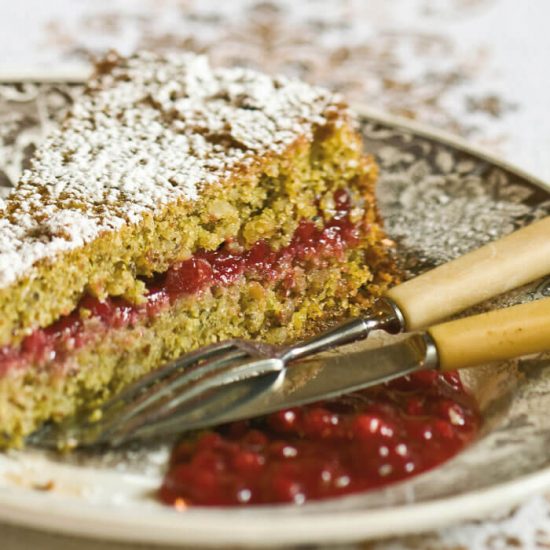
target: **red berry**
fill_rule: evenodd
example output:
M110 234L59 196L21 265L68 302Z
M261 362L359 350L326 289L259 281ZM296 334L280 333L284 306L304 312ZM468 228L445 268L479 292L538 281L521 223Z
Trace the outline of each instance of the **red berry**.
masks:
M420 385L430 386L434 384L437 380L439 376L438 371L434 370L424 370L416 372L411 374L411 379L416 383Z
M320 407L314 407L305 413L302 420L302 429L307 436L326 438L333 436L337 434L337 428L340 420L338 415Z
M246 256L246 265L248 269L258 272L268 278L273 278L276 274L277 271L278 255L275 251L274 252L266 241L261 240L254 245L248 252Z
M457 371L449 371L442 374L443 379L448 383L455 389L462 389L463 385L459 374Z
M218 433L214 432L207 432L201 436L197 443L197 452L200 452L204 450L218 449L223 446L223 439Z
M203 498L210 493L218 489L218 482L219 478L214 471L202 469L194 469L193 475L194 475L191 487L195 497Z
M439 437L445 439L454 439L456 435L454 430L452 426L449 422L439 419L434 421L434 433Z
M242 439L243 443L248 447L252 448L256 450L260 450L264 448L268 443L268 439L266 435L260 431L252 429L245 433Z
M285 409L272 414L268 416L268 420L269 426L277 432L286 433L297 431L299 417L297 409Z
M349 210L351 202L349 192L345 189L339 189L335 191L333 196L335 204L336 210L345 211Z
M405 429L410 439L420 442L422 444L433 439L433 427L430 421L422 420L418 421L416 419L407 423Z
M452 425L457 426L464 426L466 422L465 415L463 408L457 403L448 399L439 401L436 407L436 413L443 419L449 421Z
M284 441L275 441L269 445L269 454L273 457L280 459L291 459L297 457L299 452L297 447L288 443Z
M407 414L413 416L417 416L421 415L426 413L425 412L424 399L418 396L410 396L406 401L404 409Z
M193 468L203 471L220 472L226 470L226 465L224 459L217 451L206 449L195 454L190 462Z
M232 465L235 470L245 475L255 474L262 469L265 463L265 458L257 453L249 451L240 451L232 458Z
M369 414L360 414L355 419L352 426L351 437L363 440L370 440L382 438L387 439L392 438L395 433L395 427L390 423L380 418L380 417Z
M205 253L201 259L209 263L212 269L212 279L216 284L227 285L232 283L240 277L244 271L245 267L245 260L243 256L238 254L232 254L226 251L217 251L213 253L206 254Z
M233 439L237 439L241 437L246 433L247 433L249 429L249 425L248 421L236 421L229 424L224 427L227 433L228 437Z
M37 361L43 358L51 347L50 339L44 330L40 329L36 329L28 336L24 339L21 345L22 352L31 356L30 361Z
M277 475L273 477L271 484L271 490L275 502L293 502L301 505L306 499L301 483L295 479L282 475Z
M173 267L168 270L165 284L170 295L192 294L206 287L212 283L213 277L213 271L211 265L205 260L201 259L191 258Z

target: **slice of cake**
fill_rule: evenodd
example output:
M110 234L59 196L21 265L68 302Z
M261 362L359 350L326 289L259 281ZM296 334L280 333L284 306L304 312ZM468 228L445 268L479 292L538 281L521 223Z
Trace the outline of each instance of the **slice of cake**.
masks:
M97 73L60 128L46 138L15 190L1 207L0 228L0 436L2 445L15 445L45 420L57 420L83 406L93 406L144 373L193 348L235 336L282 343L301 338L332 318L357 314L388 286L394 277L375 209L374 188L377 169L372 159L363 155L362 144L347 107L333 93L282 77L271 77L245 69L211 69L205 58L188 55L164 56L142 53L127 59L111 54L97 67Z

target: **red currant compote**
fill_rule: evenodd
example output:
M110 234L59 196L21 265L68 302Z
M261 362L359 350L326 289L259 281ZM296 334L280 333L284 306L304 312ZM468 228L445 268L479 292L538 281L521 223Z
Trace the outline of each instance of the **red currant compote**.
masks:
M182 509L190 505L213 506L235 506L268 503L290 503L301 504L307 501L339 496L380 487L426 471L441 464L456 454L475 438L480 424L480 415L474 398L467 393L457 373L439 374L433 371L424 371L334 400L282 411L245 422L235 422L213 430L187 437L174 448L169 467L159 492L160 501Z

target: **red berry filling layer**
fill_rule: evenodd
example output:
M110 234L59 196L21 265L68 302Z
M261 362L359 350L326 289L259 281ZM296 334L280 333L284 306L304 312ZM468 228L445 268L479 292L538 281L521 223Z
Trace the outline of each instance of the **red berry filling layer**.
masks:
M62 317L47 328L34 330L18 347L6 346L0 348L0 375L5 374L9 369L49 363L63 363L70 354L107 330L131 326L144 319L153 317L183 296L196 294L213 286L227 286L235 282L245 274L262 282L274 282L282 280L286 289L291 291L293 267L299 266L341 255L344 251L357 245L361 235L369 231L364 222L354 223L350 220L351 201L347 191L339 190L334 194L335 206L333 217L321 227L310 221L301 221L288 245L274 252L266 241L258 241L247 251L234 242L228 242L215 251L198 251L189 259L174 265L165 273L144 281L147 288L146 303L135 305L119 297L109 298L103 301L91 296L84 296L75 310L71 313Z
M438 374L432 371L424 371L338 399L298 408L285 410L246 422L236 422L182 441L175 448L158 497L165 503L182 509L189 505L216 506L233 506L267 503L296 503L339 496L381 487L423 472L443 463L457 453L476 436L480 423L480 415L475 401L464 389L457 373Z

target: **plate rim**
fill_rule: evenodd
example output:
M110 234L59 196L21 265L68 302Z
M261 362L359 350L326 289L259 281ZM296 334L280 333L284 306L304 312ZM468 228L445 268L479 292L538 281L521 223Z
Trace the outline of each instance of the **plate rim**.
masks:
M135 510L102 508L88 501L78 501L80 506L70 506L72 499L64 497L54 502L47 494L13 488L0 488L0 522L66 535L103 540L116 540L120 542L144 542L170 546L185 544L207 545L218 544L228 546L237 544L249 547L312 543L343 543L422 532L485 516L489 513L510 508L528 497L550 488L550 466L511 481L459 495L440 498L425 502L368 510L346 510L335 515L333 511L317 511L309 515L285 516L285 529L278 529L277 541L269 538L273 531L265 522L257 524L244 513L224 516L223 509L196 509L187 513L195 517L193 522L181 522L181 513L167 508L153 509L136 523ZM427 138L469 154L503 169L539 188L550 193L550 184L501 158L486 148L469 143L465 139L443 130L374 109L359 103L352 103L351 107L358 116ZM47 84L52 82L75 83L82 82L82 74L71 74L51 74L46 78L19 73L20 79L0 71L0 83L21 81ZM211 530L212 516L200 521L209 513L224 527ZM232 533L231 539L227 541L227 531Z
M423 503L360 511L346 510L336 515L332 512L323 512L298 517L290 515L284 518L284 529L277 530L277 540L272 540L273 527L266 527L266 522L254 525L254 518L247 517L244 510L239 514L224 517L224 508L196 509L189 513L197 517L183 526L180 522L183 513L170 509L156 510L136 522L135 510L114 514L111 509L98 513L98 508L89 502L82 503L79 508L66 508L70 501L59 501L46 512L29 520L29 512L43 511L48 499L48 494L35 492L15 497L20 504L4 510L2 521L15 525L46 531L52 533L99 540L107 540L130 543L137 542L168 546L187 545L233 547L237 545L248 548L306 544L349 543L422 533L450 526L456 523L506 511L527 497L542 492L545 485L550 486L550 467L499 485L453 497L437 499ZM208 512L215 517L216 529L212 530L212 518L200 521ZM6 501L0 491L0 511ZM227 532L232 532L232 539L227 539ZM33 501L33 508L28 507L29 501ZM474 499L477 506L469 506ZM55 513L61 507L63 514ZM330 522L325 521L330 514Z

